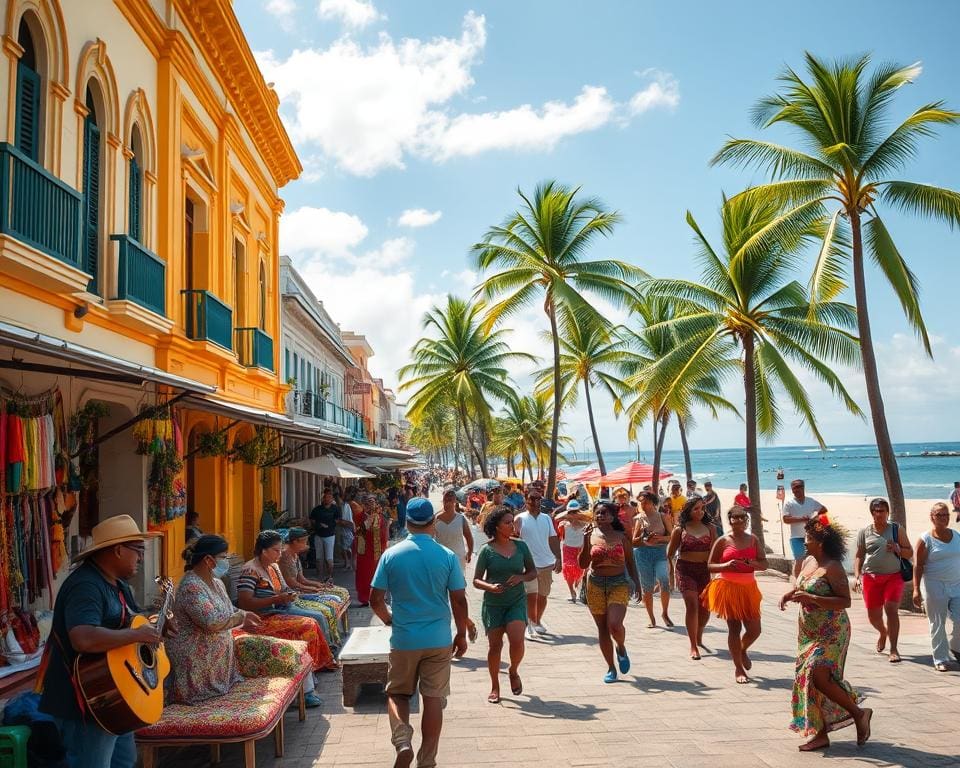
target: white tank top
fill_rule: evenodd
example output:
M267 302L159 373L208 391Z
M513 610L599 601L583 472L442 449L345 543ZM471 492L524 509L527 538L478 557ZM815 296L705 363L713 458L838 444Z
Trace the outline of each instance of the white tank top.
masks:
M517 514L516 519L520 525L521 539L526 543L531 552L535 567L540 568L555 566L556 558L549 546L549 539L556 535L553 519L545 513L540 513L536 516L527 511Z
M466 560L466 543L463 534L465 519L461 513L457 512L451 522L447 523L443 522L439 517L435 519L436 540L442 545L454 552L461 561Z

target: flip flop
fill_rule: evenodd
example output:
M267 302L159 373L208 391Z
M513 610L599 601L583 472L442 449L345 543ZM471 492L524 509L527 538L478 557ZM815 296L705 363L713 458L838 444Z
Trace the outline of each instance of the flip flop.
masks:
M522 694L523 688L522 681L518 673L511 673L509 677L511 685L511 691L513 695L518 696ZM517 680L515 685L514 680Z
M650 622L646 625L648 629L652 628L656 628L656 622Z
M669 628L673 628L675 626L674 624L669 617L664 615L665 616L662 616L665 626Z
M737 684L746 684L750 682L750 678L746 675L738 675L735 680Z
M934 665L935 670L939 672L949 672L949 667L944 663L938 663Z
M691 657L690 655L691 660L701 660L701 657L699 653L691 653Z
M858 746L864 746L871 736L871 722L873 713L873 709L864 709L866 723L865 724L865 734L861 737L858 736L857 743Z
M495 693L491 692L487 698L487 703L492 704L499 704L501 700L499 693Z
M742 651L742 661L744 669L748 671L752 669L752 662L749 657L746 651Z
M830 747L830 743L829 739L825 739L824 743L812 746L805 744L799 746L798 750L802 752L811 752L826 749Z
M475 642L479 633L475 624L471 624L468 628L468 638L471 643Z
M891 652L888 659L889 663L901 663L902 659L899 654L900 653Z

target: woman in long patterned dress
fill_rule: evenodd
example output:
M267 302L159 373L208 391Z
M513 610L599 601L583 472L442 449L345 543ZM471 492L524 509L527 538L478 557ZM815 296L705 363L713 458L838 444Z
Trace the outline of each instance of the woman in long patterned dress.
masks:
M323 614L326 625L325 634L330 644L338 646L342 645L338 622L342 607L349 604L349 591L330 582L319 582L305 577L300 555L309 548L308 533L304 528L295 527L287 530L287 538L279 562L280 571L287 585L298 592L298 598L293 602L294 607L313 612L318 611Z
M795 602L800 605L798 649L793 690L791 730L812 738L798 748L801 752L829 748L828 733L851 724L856 726L858 746L869 740L872 709L859 707L859 696L843 678L846 656L850 640L850 625L846 610L851 604L849 585L843 562L846 546L845 532L822 515L807 521L805 543L809 555L803 563L796 585L781 598L780 607L784 611L788 602Z
M308 650L315 663L315 670L331 670L337 668L329 644L320 627L323 616L314 612L307 612L292 606L298 597L297 592L287 586L277 564L282 550L282 538L277 531L268 530L259 532L255 545L255 557L245 564L237 581L237 604L243 609L256 612L261 617L261 625L257 633L287 639L308 641Z
M165 648L171 660L171 677L168 697L170 702L193 705L227 693L241 679L235 661L233 629L240 628L249 633L261 634L262 624L256 613L234 608L221 579L229 570L229 562L224 556L229 548L226 540L216 535L204 535L192 540L183 553L187 572L178 585L174 606L174 615L178 631L166 639ZM313 679L311 674L305 681L307 705L313 708L322 703L313 691Z
M357 599L361 607L369 605L372 578L380 558L387 547L388 522L373 494L367 493L361 497L362 511L355 519L356 529L356 585Z

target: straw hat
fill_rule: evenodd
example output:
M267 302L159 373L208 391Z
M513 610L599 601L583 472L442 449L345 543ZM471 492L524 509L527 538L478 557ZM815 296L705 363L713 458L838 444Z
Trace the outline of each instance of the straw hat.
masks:
M72 558L72 563L76 563L94 553L105 548L131 541L141 541L162 535L154 532L142 533L133 518L124 514L110 517L92 528L92 543L78 554Z

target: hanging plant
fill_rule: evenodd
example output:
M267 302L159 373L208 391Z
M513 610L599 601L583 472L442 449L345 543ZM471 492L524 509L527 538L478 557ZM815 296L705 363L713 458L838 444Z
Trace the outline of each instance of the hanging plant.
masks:
M254 435L250 440L235 446L231 454L231 459L235 461L241 461L249 465L263 468L276 461L279 456L279 436L276 430L267 427L257 426Z
M225 456L228 452L226 430L198 434L196 452L203 458L210 458L218 456Z

